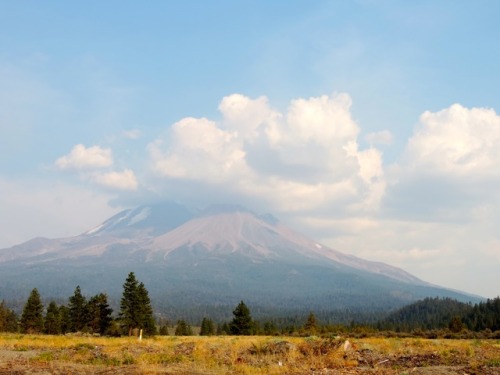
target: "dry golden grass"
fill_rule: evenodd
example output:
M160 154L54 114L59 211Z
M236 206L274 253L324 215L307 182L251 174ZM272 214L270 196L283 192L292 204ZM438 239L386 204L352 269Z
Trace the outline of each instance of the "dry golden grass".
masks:
M472 373L483 374L500 374L500 340L440 340L397 338L363 338L359 339L337 338L314 338L248 336L192 337L152 337L139 341L135 338L124 337L118 338L1 334L0 339L0 373L65 374L109 374L113 373L132 374L346 374L395 374L426 373L426 368L434 374ZM345 340L350 342L345 351Z

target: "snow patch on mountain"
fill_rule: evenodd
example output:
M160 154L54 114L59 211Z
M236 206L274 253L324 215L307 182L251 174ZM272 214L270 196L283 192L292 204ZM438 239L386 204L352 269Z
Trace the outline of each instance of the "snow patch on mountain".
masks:
M144 220L148 218L151 212L151 208L149 207L143 207L139 212L129 219L128 223L126 224L129 226L131 226Z
M77 237L61 240L37 240L18 246L13 250L0 252L0 260L13 260L17 258L33 258L44 255L44 259L55 259L99 256L120 250L119 261L133 254L150 261L164 259L167 263L171 253L175 251L177 259L192 256L224 257L229 254L236 254L253 263L280 261L289 264L329 264L334 267L345 266L411 283L422 284L422 281L402 270L383 263L369 261L329 248L298 233L284 225L271 215L258 215L243 207L231 205L221 205L209 207L193 218L189 211L176 204L163 204L161 205L143 206L120 212L94 228Z
M89 235L95 234L96 233L100 231L104 226L104 224L101 224L96 227L91 229L84 233L84 234Z

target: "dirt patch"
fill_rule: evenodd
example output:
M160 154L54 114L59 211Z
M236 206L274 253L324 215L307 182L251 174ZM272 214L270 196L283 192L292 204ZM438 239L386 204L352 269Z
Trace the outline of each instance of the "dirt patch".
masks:
M500 342L495 340L427 340L367 338L347 340L334 339L282 337L276 338L255 336L251 337L157 337L139 342L130 338L75 338L35 336L0 336L0 375L7 374L50 375L85 374L105 375L110 374L145 374L210 375L247 373L262 374L266 373L300 375L306 374L399 375L500 375Z
M313 370L308 374L315 375L326 374L331 375L331 374L354 375L500 375L500 369L485 368L477 369L472 369L460 366L432 366L430 367L414 368L403 370L397 370L388 368L384 369L358 368L330 369L325 368L317 370Z
M16 350L0 349L0 364L4 362L4 361L19 360L26 360L30 358L32 358L36 356L40 353L40 351L34 350Z

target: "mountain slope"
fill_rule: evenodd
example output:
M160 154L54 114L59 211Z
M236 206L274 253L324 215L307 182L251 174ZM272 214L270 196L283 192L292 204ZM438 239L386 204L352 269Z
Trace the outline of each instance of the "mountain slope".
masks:
M400 269L378 262L371 262L331 249L295 232L275 220L271 220L267 217L258 216L248 211L240 209L236 211L219 212L208 215L202 215L166 233L155 238L151 243L152 255L161 253L166 260L169 253L179 248L189 248L202 247L208 252L215 256L236 253L244 251L245 255L254 262L266 260L279 260L291 263L305 263L331 261L360 270L387 276L397 280L421 284L426 284L412 275Z
M133 271L145 282L156 308L163 311L187 311L196 306L211 308L226 305L230 306L242 299L259 306L264 310L285 310L316 309L329 311L342 308L384 310L427 297L441 296L454 298L464 301L475 300L471 296L433 286L398 268L382 263L367 261L326 247L288 228L270 215L257 215L241 207L229 206L215 206L196 214L174 203L141 207L121 212L98 226L76 237L55 240L35 239L8 249L0 250L0 300L26 295L35 286L47 297L68 297L77 284L89 293L107 292L112 299L119 299L122 284L128 272Z
M132 237L142 233L150 236L154 236L165 232L193 218L194 213L183 206L172 202L166 202L161 204L140 206L136 208L123 211L115 215L98 226L84 233L85 235L94 236L111 235L115 237Z

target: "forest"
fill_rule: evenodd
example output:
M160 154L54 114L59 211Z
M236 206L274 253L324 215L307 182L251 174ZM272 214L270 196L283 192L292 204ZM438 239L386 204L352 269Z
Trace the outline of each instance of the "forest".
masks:
M108 302L108 297L104 292L87 298L78 285L66 304L61 304L51 301L45 306L37 289L32 289L19 317L6 301L0 302L0 332L13 332L47 334L57 334L80 333L106 336L137 335L174 335L179 336L202 335L288 335L304 336L348 333L358 335L406 335L427 337L462 338L478 337L500 338L500 297L473 304L460 302L450 298L426 298L386 314L366 312L362 313L345 310L333 311L310 311L288 316L275 315L264 319L254 319L249 307L242 301L232 310L232 320L220 318L228 313L205 316L199 321L195 321L189 317L172 321L160 314L154 313L148 290L143 283L137 280L134 273L130 272L123 285L123 292L118 312L114 313Z

